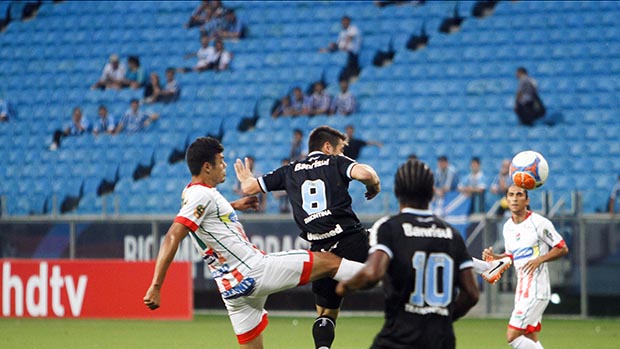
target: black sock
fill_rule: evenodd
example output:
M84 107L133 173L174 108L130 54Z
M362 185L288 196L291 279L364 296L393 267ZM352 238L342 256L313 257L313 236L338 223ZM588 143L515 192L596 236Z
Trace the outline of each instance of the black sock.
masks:
M319 316L314 322L312 331L315 344L315 348L330 348L334 340L335 336L335 319L328 316Z

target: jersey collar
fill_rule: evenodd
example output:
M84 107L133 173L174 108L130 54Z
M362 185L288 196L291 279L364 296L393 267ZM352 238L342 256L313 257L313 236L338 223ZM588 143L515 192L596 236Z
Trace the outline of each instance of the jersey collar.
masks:
M401 210L401 213L408 213L425 216L431 216L433 212L427 209L426 210L410 208L411 207L406 207Z
M528 212L523 220L523 221L520 222L522 222L528 219L532 214L532 211L528 211ZM518 224L520 223L515 222L514 217L511 217L511 221L512 219L513 223Z
M306 156L309 157L316 155L327 155L320 151L314 151L310 153Z
M187 188L194 186L203 186L209 188L214 188L206 184L202 183L189 183L187 186Z

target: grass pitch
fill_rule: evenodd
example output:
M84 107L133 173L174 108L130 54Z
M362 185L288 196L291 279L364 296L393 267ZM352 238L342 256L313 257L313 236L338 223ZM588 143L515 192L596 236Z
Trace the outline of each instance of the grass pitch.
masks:
M233 349L238 348L230 323L225 315L196 315L193 321L183 322L158 321L116 320L27 319L0 319L0 349L89 349L93 348L118 349L141 349L204 348ZM579 349L586 347L601 349L618 349L620 344L620 319L569 320L545 319L540 339L546 348ZM466 318L455 323L458 349L509 348L504 339L507 319L482 319ZM310 333L313 317L276 316L271 315L269 328L264 332L265 348L278 349L314 348ZM374 316L364 317L353 316L339 318L334 349L353 349L368 348L382 324L382 318Z

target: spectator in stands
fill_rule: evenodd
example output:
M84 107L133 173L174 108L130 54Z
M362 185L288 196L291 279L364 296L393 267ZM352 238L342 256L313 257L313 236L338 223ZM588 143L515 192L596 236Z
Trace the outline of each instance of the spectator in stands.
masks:
M349 80L344 79L339 82L340 88L340 92L332 101L330 109L330 114L349 115L356 111L356 102L355 98L348 89L349 85Z
M110 134L114 134L117 126L114 117L109 115L106 105L100 105L98 109L99 120L98 121L93 128L93 135L97 135L101 133Z
M114 132L116 134L117 134L123 131L132 132L137 132L150 125L151 123L159 118L159 114L153 113L149 114L142 111L138 108L140 107L138 99L133 98L130 102L130 107L124 114Z
M211 15L210 1L206 0L202 0L197 7L193 12L188 21L185 25L186 28L191 28L197 26L202 26L210 19Z
M484 209L484 193L487 187L486 178L481 168L481 162L479 157L472 157L470 164L471 172L458 187L458 190L465 195L472 198L471 212L482 212Z
M496 196L496 199L500 201L500 206L498 210L498 215L502 215L505 213L510 213L507 210L508 207L506 199L506 194L509 188L513 183L512 179L509 174L510 166L510 159L504 159L500 166L499 173L495 177L492 182L490 187L490 191Z
M362 36L361 32L357 26L351 24L351 18L348 16L343 16L341 20L342 29L339 34L337 42L332 42L325 48L320 49L320 52L327 52L344 51L348 53L348 58L345 70L346 74L341 74L341 78L349 79L351 77L357 76L360 70L359 63L359 57L362 41Z
M437 164L437 168L435 178L434 188L435 196L439 198L443 198L446 193L451 191L455 191L458 189L459 179L458 174L454 166L450 165L447 156L442 155L438 157Z
M545 106L544 105L538 94L536 81L528 75L527 71L523 66L516 69L516 77L518 80L518 87L516 93L514 110L522 124L528 126L533 126L535 120L544 116L546 112Z
M161 85L158 74L154 72L152 72L149 76L149 81L145 84L144 95L144 101L146 102L151 100L155 90L159 90L162 88Z
M293 116L308 115L309 113L309 106L310 102L308 97L305 95L300 87L295 87L293 90L293 96L291 104L293 111Z
M159 78L155 73L155 78L151 74L152 94L144 100L147 103L162 102L167 103L176 101L179 98L181 90L179 83L175 80L175 73L176 69L170 67L166 69L166 84L163 90L160 86L159 82Z
M327 114L331 105L331 97L325 90L325 86L323 82L319 81L314 83L313 88L313 93L310 97L309 104L309 115L314 116L316 115Z
M272 193L275 199L278 200L278 207L279 213L284 214L290 213L291 212L291 208L289 198L287 193L284 189L280 191L273 191ZM285 158L281 160L281 166L285 166L289 164L289 159Z
M609 199L608 206L608 212L613 215L616 211L616 199L620 197L620 175L619 175L616 182L612 188Z
M100 78L91 88L94 89L106 89L110 88L119 89L122 87L122 83L125 78L126 70L125 66L120 62L118 55L112 54L109 59L109 61L104 67L102 74Z
M211 69L217 71L223 71L228 69L230 64L232 60L232 54L228 51L225 50L223 41L220 39L216 39L214 46L214 50L211 55L208 59L208 63L206 69L207 70Z
M80 107L74 107L72 114L72 120L70 124L63 129L65 130L58 129L54 132L53 137L53 141L49 147L50 151L55 151L60 147L62 138L69 136L81 135L88 131L89 125L87 119L83 117L82 111Z
M343 154L348 157L355 160L358 158L362 148L369 145L380 147L382 147L383 143L376 141L369 141L355 138L354 135L355 130L353 125L349 124L350 125L345 126L345 131L347 138L347 143L344 148Z
M226 9L223 20L216 32L216 37L224 39L240 39L244 38L245 26L243 22L237 18L236 14L234 9Z
M305 158L307 156L303 150L303 131L300 129L293 129L293 138L291 144L291 149L289 154L289 158L290 162L300 160Z
M499 196L504 197L508 189L513 183L512 179L509 174L510 166L510 159L504 159L500 166L499 172L494 179L490 187L492 193Z
M207 35L212 38L216 38L216 33L223 24L224 20L223 17L227 10L220 1L213 0L209 2L209 15L205 22L201 27L200 30L203 35Z
M124 78L121 83L121 87L128 87L134 89L138 89L143 87L145 82L145 74L143 68L141 67L139 58L136 56L129 56L127 60L128 69L125 74Z
M265 213L267 206L267 197L266 193L261 193L257 195L259 202L258 207L254 212L261 213ZM263 175L257 168L255 164L255 160L253 156L247 156L244 158L248 159L249 169L252 174L254 178L259 178ZM238 180L235 185L234 192L241 197L245 197L246 196L243 192L241 188L241 184ZM246 212L251 212L250 210Z
M198 60L196 64L192 69L197 72L201 72L207 70L208 63L210 58L214 55L215 51L214 47L210 45L210 38L206 35L201 35L200 40L201 44L200 48L196 52L185 55L186 59L193 57L197 57ZM181 71L184 72L190 71L190 68L182 68Z
M0 122L8 122L11 117L13 116L11 110L9 103L1 96L0 97Z
M289 95L287 95L282 97L278 104L274 109L272 113L272 118L276 118L284 116L294 116L295 114L294 115L295 110L293 108L291 104L291 100Z

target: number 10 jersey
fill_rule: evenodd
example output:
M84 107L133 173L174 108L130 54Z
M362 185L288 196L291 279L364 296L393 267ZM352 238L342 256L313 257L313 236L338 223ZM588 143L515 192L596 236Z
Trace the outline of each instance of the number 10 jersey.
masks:
M420 210L405 208L399 214L378 220L370 231L371 254L379 249L389 255L390 261L387 273L383 280L385 299L385 322L381 331L376 337L372 348L454 348L454 340L452 310L459 286L459 271L474 266L459 231L427 210Z

